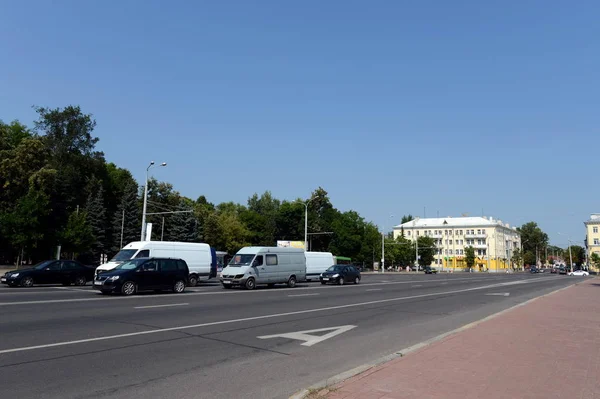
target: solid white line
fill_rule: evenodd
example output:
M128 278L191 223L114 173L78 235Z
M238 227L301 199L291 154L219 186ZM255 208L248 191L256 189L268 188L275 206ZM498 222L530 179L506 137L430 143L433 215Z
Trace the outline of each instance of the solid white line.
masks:
M190 325L150 330L84 339L32 346L0 350L0 354L19 352L40 349L58 347L90 342L103 341L122 338L159 333L185 330L220 325L251 321L268 319L327 311L371 305L375 305L412 299L463 293L493 288L501 286L511 285L503 282L503 284L494 284L458 290L424 294L393 298L383 299L365 302L311 309L258 316L212 322ZM545 278L537 278L535 279L529 279L528 282L534 282Z
M300 294L292 295L288 295L288 297L297 297L312 296L321 295L318 293L309 293L307 294Z
M422 285L413 285L410 287L422 287Z
M366 292L375 291L382 291L382 289L380 288L376 288L374 289L367 289Z
M160 305L144 306L134 307L134 309L140 309L159 308L165 307L180 306L185 306L190 304L188 303L179 303L177 304L166 304Z

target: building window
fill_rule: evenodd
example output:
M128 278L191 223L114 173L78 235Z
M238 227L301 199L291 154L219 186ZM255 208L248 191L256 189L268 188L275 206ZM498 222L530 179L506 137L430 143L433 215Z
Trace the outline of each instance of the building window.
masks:
M445 255L448 255L448 251L447 248L445 251Z
M409 230L407 233L407 236L411 236L411 232Z
M449 245L452 245L452 240L449 240Z
M453 250L451 248L449 251L449 255L452 255L453 254Z
M599 227L595 226L593 228L593 233L598 233L598 228Z
M482 234L486 234L486 230L484 229L482 229Z
M478 250L478 255L481 256L482 255L482 251L480 250Z
M481 230L479 228L477 231L477 234L481 234Z
M419 230L418 232L417 230L416 235L419 236L420 234Z
M594 245L600 245L600 239L596 238L594 240Z
M483 255L486 255L486 249L483 249L482 251Z

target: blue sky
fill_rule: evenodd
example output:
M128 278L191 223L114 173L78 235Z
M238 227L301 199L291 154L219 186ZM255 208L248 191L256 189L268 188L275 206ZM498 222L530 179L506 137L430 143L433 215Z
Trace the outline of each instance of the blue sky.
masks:
M0 120L18 120L30 125L35 118L31 105L58 107L74 104L96 117L99 146L109 160L129 169L141 180L149 160L168 161L168 167L153 170L156 178L171 182L179 192L194 199L203 193L211 202L234 201L244 203L251 194L268 190L281 199L307 198L318 185L326 188L334 205L342 210L353 209L379 225L397 224L402 214L422 215L425 206L428 216L489 215L516 225L536 220L557 245L568 245L559 231L577 241L585 237L583 221L599 209L600 188L594 174L600 134L600 44L599 3L594 1L513 1L492 3L477 1L272 1L119 1L93 2L69 1L22 1L3 4L3 21L0 25Z

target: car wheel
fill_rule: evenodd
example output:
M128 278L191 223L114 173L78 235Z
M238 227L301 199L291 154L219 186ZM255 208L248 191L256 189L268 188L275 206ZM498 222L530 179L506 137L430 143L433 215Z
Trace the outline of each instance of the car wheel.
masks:
M33 279L30 277L24 277L21 281L21 286L25 287L29 287L33 286Z
M255 289L255 282L254 278L248 278L248 279L245 284L245 288L248 290L252 290Z
M355 277L354 282L354 284L359 284L360 282L360 277L356 276L358 277Z
M340 285L344 285L345 283L345 281L343 277L340 277L338 280L338 284Z
M180 281L176 281L173 287L173 291L176 293L183 293L185 290L186 285L184 281L182 280L178 280Z
M291 276L288 281L287 284L289 288L294 288L296 285L296 278L295 276Z
M135 283L131 281L126 281L128 282L123 283L121 290L122 294L126 296L129 296L135 293L136 292L136 288Z
M194 287L198 284L198 280L197 276L193 275L191 276L189 276L188 282L188 286L193 287Z
M79 276L75 278L74 284L77 286L85 286L87 282L85 277L83 276Z

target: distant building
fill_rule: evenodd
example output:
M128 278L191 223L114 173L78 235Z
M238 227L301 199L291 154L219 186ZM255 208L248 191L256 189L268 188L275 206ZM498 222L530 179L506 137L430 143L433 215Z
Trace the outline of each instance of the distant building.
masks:
M586 250L588 261L591 265L591 257L594 252L600 255L600 214L591 214L590 219L584 223L586 227Z
M450 270L466 268L465 256L465 248L472 246L475 251L475 262L474 269L481 271L503 272L510 268L510 261L515 249L521 249L521 240L519 232L508 224L490 217L448 217L444 218L418 218L414 220L394 227L394 239L403 233L407 239L412 240L420 236L427 236L433 238L435 242L435 258L431 266L441 270Z

